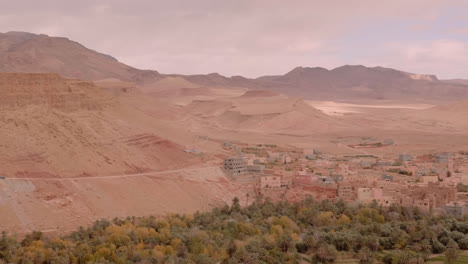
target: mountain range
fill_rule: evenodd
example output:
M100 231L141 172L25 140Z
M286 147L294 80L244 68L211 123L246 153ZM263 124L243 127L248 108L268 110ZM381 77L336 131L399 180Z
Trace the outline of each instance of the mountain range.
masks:
M360 65L347 65L330 70L322 68L297 67L284 75L264 76L257 78L247 78L240 76L226 77L216 73L201 75L162 74L154 70L142 70L123 64L111 56L94 51L78 43L65 38L21 32L0 33L0 72L25 72L29 73L48 72L57 73L65 77L87 80L117 79L141 85L150 86L154 83L166 77L178 77L198 86L209 87L242 87L253 89L268 90L294 96L299 96L310 99L342 100L351 99L396 99L448 100L464 98L468 98L468 82L463 80L442 81L433 75L415 74L388 68L378 67L367 67Z

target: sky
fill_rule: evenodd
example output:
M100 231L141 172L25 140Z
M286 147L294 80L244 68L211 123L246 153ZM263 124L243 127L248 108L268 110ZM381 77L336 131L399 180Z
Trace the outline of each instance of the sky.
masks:
M203 74L216 72L227 76L240 75L248 77L283 74L298 66L335 68L346 64L389 67L414 73L435 74L441 79L458 78L468 78L468 1L462 0L295 0L179 0L166 1L158 0L29 0L0 0L0 32L21 31L66 37L99 52L111 55L126 64L143 69L153 69L162 73Z

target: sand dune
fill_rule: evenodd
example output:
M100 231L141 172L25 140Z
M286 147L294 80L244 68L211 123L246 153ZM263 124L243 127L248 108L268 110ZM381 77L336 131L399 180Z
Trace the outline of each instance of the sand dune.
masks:
M185 110L196 114L203 118L203 122L207 122L212 125L220 128L258 132L267 133L279 133L302 134L307 133L312 134L326 130L338 126L338 122L331 117L312 107L301 99L291 98L281 95L273 95L269 93L265 96L258 96L258 94L253 97L243 95L239 97L228 99L213 101L197 101L187 106Z

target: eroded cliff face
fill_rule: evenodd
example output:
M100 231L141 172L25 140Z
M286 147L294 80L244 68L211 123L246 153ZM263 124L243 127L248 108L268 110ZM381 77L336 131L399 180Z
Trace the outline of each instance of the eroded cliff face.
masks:
M184 152L184 141L192 142L194 136L190 134L179 136L181 129L177 127L173 128L165 116L171 109L152 100L146 101L141 97L134 95L123 98L115 95L107 89L86 81L68 79L56 74L0 73L0 175L10 178L16 177L27 178L58 178L75 177L81 175L116 175L170 169L201 163L201 158L196 155Z
M73 111L81 109L86 110L98 110L103 108L108 103L105 99L105 94L91 82L66 79L57 74L49 73L0 73L0 109L14 109L27 106L36 105L42 105L65 111Z

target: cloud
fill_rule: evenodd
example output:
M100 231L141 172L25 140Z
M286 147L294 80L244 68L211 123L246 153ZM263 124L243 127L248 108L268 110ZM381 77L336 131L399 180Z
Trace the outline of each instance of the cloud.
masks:
M450 30L449 33L455 35L464 35L468 36L468 27L464 27L460 28L455 28Z
M438 40L401 43L389 43L364 60L368 65L381 65L401 69L409 72L418 73L436 74L441 78L445 79L465 77L468 70L468 43L451 39L438 39Z

